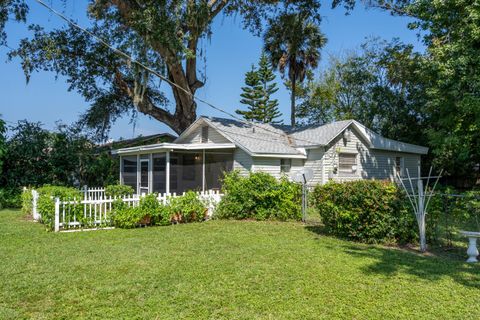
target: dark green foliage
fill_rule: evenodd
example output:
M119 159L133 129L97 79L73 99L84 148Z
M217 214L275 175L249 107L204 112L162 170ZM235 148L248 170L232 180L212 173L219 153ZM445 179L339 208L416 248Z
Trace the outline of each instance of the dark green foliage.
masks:
M20 121L17 126L11 128L11 136L8 141L8 147L4 162L3 173L1 178L2 184L10 188L19 188L23 186L36 185L41 185L52 182L52 166L49 160L50 151L53 143L50 133L42 128L39 123L32 123L25 121Z
M247 176L241 176L238 171L234 171L225 175L222 190L224 195L215 212L215 217L222 219L245 219L268 220L301 220L301 187L297 184L290 182L285 178L278 180L266 173L259 172L251 173Z
M11 135L7 142L2 175L0 179L0 183L10 189L18 189L24 186L40 186L46 184L63 185L68 186L75 185L79 186L84 185L102 186L106 184L111 184L116 182L118 178L118 159L111 157L106 150L99 152L97 146L93 143L75 127L58 126L58 132L50 132L42 128L40 123L33 123L25 121L19 121L17 125L11 128Z
M247 72L245 76L245 81L246 87L242 87L242 91L240 103L248 106L248 111L236 110L236 113L241 115L247 120L257 121L263 123L281 123L277 118L281 116L281 114L278 109L278 100L274 99L271 99L271 95L275 93L278 89L275 82L271 82L275 80L275 75L265 53L262 53L257 70L253 65L251 71Z
M113 198L117 197L130 196L134 194L134 190L133 187L125 185L115 184L117 185L109 185L105 187L105 195L108 197L113 197Z
M312 199L328 232L334 235L352 240L370 243L410 242L414 240L417 228L414 216L410 211L404 195L394 183L384 181L360 180L351 182L341 183L330 182L325 185L319 185L313 190Z
M22 200L21 193L19 189L1 189L0 187L0 209L5 208L21 208L22 206Z
M350 54L343 58L332 58L329 67L320 76L317 80L310 83L307 96L299 107L297 116L304 119L304 124L322 124L337 120L355 119L375 131L389 138L422 145L428 143L422 133L423 115L422 108L426 101L422 97L424 88L420 81L421 77L420 72L422 60L421 56L413 51L413 47L409 45L404 45L394 41L390 43L373 39L363 44L360 52Z
M55 200L57 197L61 201L69 201L80 200L82 199L82 195L80 191L74 188L59 186L46 185L37 189L37 191L39 196L37 202L37 210L41 215L41 219L44 225L52 231L54 227L55 211ZM72 206L72 209L79 210L80 206ZM21 207L28 207L28 203L24 203ZM30 197L26 197L21 200L28 201ZM78 219L83 215L77 214ZM72 218L75 212L71 211L72 213Z

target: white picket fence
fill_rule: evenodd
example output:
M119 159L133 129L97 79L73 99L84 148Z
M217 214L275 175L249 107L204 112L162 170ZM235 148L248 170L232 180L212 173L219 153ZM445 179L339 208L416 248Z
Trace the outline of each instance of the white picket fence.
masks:
M138 206L141 199L144 195L133 195L116 198L108 197L100 193L100 187L92 192L84 193L84 199L80 200L66 201L62 201L58 198L55 199L55 213L54 230L57 232L63 229L82 228L95 228L111 226L110 214L112 210L112 203L120 199L129 206ZM211 217L216 206L220 201L223 195L218 191L209 190L205 192L197 192L198 197L207 204L207 217ZM37 207L38 193L36 190L32 190L32 212L35 220L41 221L41 212L39 212ZM157 200L163 204L167 204L169 199L180 196L175 193L169 194L157 194Z
M105 197L105 188L89 188L86 184L80 191L84 194L84 198L93 199L100 199Z

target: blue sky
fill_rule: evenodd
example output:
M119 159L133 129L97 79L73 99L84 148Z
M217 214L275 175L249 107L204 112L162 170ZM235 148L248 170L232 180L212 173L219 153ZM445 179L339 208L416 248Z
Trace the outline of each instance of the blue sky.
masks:
M5 120L12 122L23 119L42 122L47 129L54 129L56 121L70 123L78 119L78 116L88 108L88 104L77 92L68 92L65 78L60 77L56 79L54 74L46 72L34 74L27 86L19 61L7 62L6 54L8 49L0 46L0 113ZM232 112L241 106L238 101L245 74L253 63L257 63L262 47L261 39L242 29L240 18L218 17L212 28L213 34L210 40L205 42L207 83L197 92L198 96L225 110ZM348 16L342 8L332 10L327 2L321 9L323 18L321 29L329 40L322 52L322 62L317 72L321 72L327 64L330 56L337 56L358 48L368 37L378 37L388 40L397 37L406 43L413 43L418 50L424 49L415 32L407 29L408 18L391 17L388 13L359 6ZM135 126L130 121L130 117L126 116L113 126L110 136L114 139L172 131L168 127L147 116L139 114ZM49 29L65 25L61 20L36 3L30 0L30 22L37 23ZM86 27L89 21L85 18L86 1L71 1L66 4L61 1L51 1L53 6ZM29 35L24 24L10 23L7 27L9 46L15 47L19 39ZM289 95L278 76L279 90L276 94L284 120L288 123L289 115ZM226 116L199 103L197 115Z

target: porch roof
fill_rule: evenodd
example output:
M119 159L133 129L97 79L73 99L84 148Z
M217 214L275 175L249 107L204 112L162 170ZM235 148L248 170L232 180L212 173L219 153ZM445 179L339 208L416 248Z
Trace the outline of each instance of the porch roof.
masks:
M125 148L120 149L112 151L112 154L125 155L158 152L166 151L183 150L201 150L224 149L232 149L236 148L235 144L231 143L191 143L187 144L169 143L159 143L161 144L156 144Z

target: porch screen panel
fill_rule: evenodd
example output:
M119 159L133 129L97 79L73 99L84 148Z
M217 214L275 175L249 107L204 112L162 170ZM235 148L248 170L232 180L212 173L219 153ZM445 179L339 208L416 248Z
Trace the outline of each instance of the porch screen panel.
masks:
M189 190L199 191L202 187L202 154L197 152L173 152L170 157L170 192L182 193Z
M123 180L123 184L126 185L130 186L136 190L137 186L137 158L138 157L135 156L131 157L124 157L122 158L123 164L123 170L122 174Z
M164 193L166 192L166 158L165 154L154 154L153 157L153 179L152 186L153 192Z
M206 190L217 190L221 189L221 180L223 177L225 172L230 172L233 168L233 153L220 153L210 152L206 154L206 165L205 169L206 187L205 185Z

